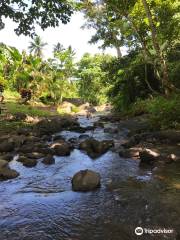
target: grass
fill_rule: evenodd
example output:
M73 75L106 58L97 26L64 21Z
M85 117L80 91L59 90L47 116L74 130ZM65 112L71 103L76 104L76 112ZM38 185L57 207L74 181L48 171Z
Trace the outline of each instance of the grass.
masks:
M18 92L14 92L10 90L6 90L4 91L5 103L5 107L7 108L8 112L9 113L13 115L17 113L23 113L30 116L43 117L54 115L55 113L47 109L47 106L46 106L39 102L33 101L26 105L20 104L20 100L21 98Z
M4 118L7 114L14 115L17 113L23 113L29 116L34 117L48 117L54 115L58 114L57 113L56 111L51 111L51 107L43 106L34 101L33 100L30 104L24 105L19 103L20 97L18 93L7 90L4 93L5 100L5 104L3 104L2 108L7 108L7 113L0 115L0 134L4 134L9 133L16 130L21 127L30 128L32 127L32 124L28 123L24 121L9 121L4 119Z
M20 128L31 128L32 126L32 124L29 124L25 122L16 122L12 121L14 122L4 121L0 121L0 135L3 134L7 134L14 131L18 130Z
M47 117L52 115L52 112L51 112L47 110L43 110L43 108L39 109L38 107L34 107L30 105L24 105L13 102L8 102L4 105L7 107L9 113L13 115L17 113L23 113L28 115L31 116L43 117Z

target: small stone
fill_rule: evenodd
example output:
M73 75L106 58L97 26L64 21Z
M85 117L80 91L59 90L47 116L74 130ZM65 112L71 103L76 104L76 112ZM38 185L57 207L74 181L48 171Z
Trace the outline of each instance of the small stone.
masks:
M55 158L51 155L49 155L43 159L42 162L43 163L47 165L54 164L55 162Z
M33 167L37 165L37 160L34 159L30 159L26 158L25 160L24 158L23 165L23 166L28 167Z

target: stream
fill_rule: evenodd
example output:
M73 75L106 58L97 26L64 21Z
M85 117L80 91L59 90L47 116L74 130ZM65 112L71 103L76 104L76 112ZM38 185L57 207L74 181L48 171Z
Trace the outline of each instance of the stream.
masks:
M69 157L55 157L55 165L46 166L39 161L36 167L30 169L25 167L20 163L14 160L10 163L10 167L17 170L20 174L18 178L11 180L0 182L0 240L114 240L155 239L180 239L180 185L179 181L180 173L175 165L169 165L164 169L143 169L139 167L139 160L121 158L115 151L109 151L94 161L84 153L77 149L74 149ZM91 192L73 192L71 189L71 179L74 174L83 169L90 169L99 172L101 176L101 188ZM98 127L94 130L87 131L84 135L88 135L99 140L111 139L118 142L124 139L127 133L127 129L121 129L116 133L105 132L103 128ZM149 234L143 234L143 236L137 236L134 232L136 227L155 229L173 229L173 233ZM80 126L91 126L94 122L98 120L98 115L90 119L83 117L79 117ZM80 133L64 131L58 134L63 135L66 139L75 138L79 138ZM105 123L106 127L111 128L118 127L118 124Z

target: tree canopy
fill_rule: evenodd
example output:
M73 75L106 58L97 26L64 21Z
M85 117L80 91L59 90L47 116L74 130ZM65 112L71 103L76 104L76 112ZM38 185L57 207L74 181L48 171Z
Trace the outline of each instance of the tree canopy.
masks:
M73 7L70 1L64 0L27 0L0 0L0 29L3 29L5 27L4 18L9 18L18 24L18 25L15 31L18 35L22 34L27 35L31 35L31 36L35 34L35 24L40 26L43 30L49 27L54 27L58 26L61 21L64 25L69 21L71 16L73 12Z

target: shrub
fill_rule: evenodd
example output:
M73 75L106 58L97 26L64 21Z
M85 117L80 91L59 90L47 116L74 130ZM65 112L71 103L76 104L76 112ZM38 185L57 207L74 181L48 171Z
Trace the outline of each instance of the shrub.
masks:
M162 96L155 97L151 99L142 100L138 99L130 108L127 112L126 110L126 115L131 116L129 117L136 116L146 113L149 114L149 121L153 129L166 129L171 128L180 129L180 95L175 94L170 97L166 98Z
M180 95L174 95L170 98L165 98L161 96L155 98L148 103L148 111L150 114L150 121L153 127L162 129L173 128L179 129L180 127Z

